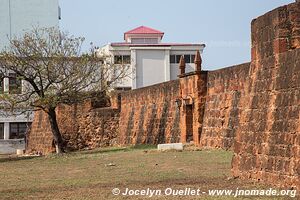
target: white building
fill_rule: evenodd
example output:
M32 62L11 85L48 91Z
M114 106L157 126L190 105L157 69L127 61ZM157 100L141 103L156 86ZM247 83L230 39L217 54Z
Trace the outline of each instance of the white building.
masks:
M29 31L34 27L59 27L60 11L58 3L58 0L0 0L0 51L9 44L9 40L20 36L27 31ZM0 153L14 153L16 148L25 148L24 135L27 128L30 124L33 117L33 113L28 113L21 115L8 115L0 110ZM12 93L17 94L22 91L22 81L17 80L15 74L9 74L10 78L5 78L0 81L0 93Z
M179 73L179 69L178 65L181 55L184 55L186 64L186 72L194 71L194 59L196 51L199 50L201 54L205 46L204 44L195 44L173 43L163 43L162 40L164 33L160 31L145 26L141 26L124 33L124 42L116 43L111 43L97 50L98 57L105 56L111 56L113 64L131 65L132 77L117 85L116 88L125 89L133 89L147 86L171 80L177 79Z

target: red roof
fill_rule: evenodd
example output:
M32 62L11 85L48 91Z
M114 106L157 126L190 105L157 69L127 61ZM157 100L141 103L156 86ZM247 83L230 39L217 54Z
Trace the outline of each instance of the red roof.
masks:
M124 42L118 42L116 43L111 43L111 46L127 46L131 47L140 46L204 46L205 48L205 44L198 44L182 43L166 43L150 44L135 44Z
M164 34L164 33L160 31L144 26L139 26L141 27L138 27L134 29L128 31L124 33L124 39L126 35L129 34L157 34L161 35L161 38Z

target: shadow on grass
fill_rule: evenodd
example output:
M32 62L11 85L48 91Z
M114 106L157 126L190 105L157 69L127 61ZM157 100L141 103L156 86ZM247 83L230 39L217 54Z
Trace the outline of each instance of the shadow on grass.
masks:
M62 154L61 155L53 154L46 155L46 158L57 157L64 157L80 155L89 155L107 153L126 152L130 151L139 150L146 150L155 149L156 147L156 145L133 145L135 146L119 147L111 147L101 148L90 150L76 151L72 151L68 153ZM35 156L25 156L21 157L6 155L8 156L1 156L0 159L0 163L8 162L13 161L30 160L28 159L38 158Z
M12 156L6 156L8 157L4 157L0 158L0 163L8 162L13 161L14 161L29 160L34 158L38 158L35 156L18 157Z
M135 146L120 147L102 148L91 150L75 152L77 154L87 155L96 154L107 153L122 152L126 152L136 150L146 150L155 149L156 147L156 145L133 145Z
M97 149L91 150L77 151L79 152L74 151L75 154L80 154L85 155L96 154L107 153L120 152L124 152L129 150L126 148L106 148L104 149Z
M137 145L131 146L128 148L135 149L145 150L150 149L156 149L157 147L157 145L151 145L145 144L147 145Z

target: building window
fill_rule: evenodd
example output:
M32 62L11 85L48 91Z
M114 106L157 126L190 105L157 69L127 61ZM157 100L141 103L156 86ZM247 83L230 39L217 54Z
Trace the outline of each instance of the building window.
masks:
M114 56L114 63L117 64L130 64L131 62L131 56L129 55L118 55Z
M58 10L58 19L61 20L61 7L59 5Z
M195 55L193 54L185 54L184 57L185 63L193 63L195 58ZM170 55L170 63L172 64L179 63L180 61L180 59L182 55Z
M128 91L132 89L131 87L115 87L114 90L119 91Z
M136 44L144 44L144 38L132 38L131 41L131 43Z
M130 64L131 62L131 56L129 55L123 55L123 64Z
M195 54L191 55L191 62L194 63L195 59L195 55L193 55Z
M4 123L0 123L0 139L4 139Z
M0 77L0 94L3 93L4 93L4 78L1 77L1 74Z
M191 55L184 55L185 64L186 63L191 63Z
M23 123L10 123L10 134L9 138L12 139L20 139L25 138L25 135L28 129L31 125L31 123L21 122Z
M170 55L170 63L176 63L176 60L175 55Z
M132 38L131 41L131 43L136 44L157 44L158 42L158 38Z
M9 93L12 94L21 94L22 88L21 81L22 80L18 78L15 73L10 73L9 76Z
M180 62L181 55L177 55L175 56L176 60L175 62L178 63Z
M122 64L122 56L114 56L114 64Z

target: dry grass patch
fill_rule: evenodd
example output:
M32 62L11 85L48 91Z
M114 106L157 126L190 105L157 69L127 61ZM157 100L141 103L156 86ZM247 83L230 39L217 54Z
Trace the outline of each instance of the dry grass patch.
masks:
M89 199L145 199L145 197L125 197L112 195L111 190L117 187L123 191L127 188L134 189L143 189L147 188L163 190L168 187L183 189L187 187L204 190L215 189L257 188L263 188L263 186L235 179L229 179L230 175L230 171L232 152L220 150L186 151L178 152L160 152L153 150L153 146L140 146L136 148L108 148L70 153L62 156L52 155L44 157L26 158L14 158L0 157L0 179L2 183L0 185L0 199L9 199L13 200L20 199L24 200L33 199ZM194 199L196 198L170 197L162 196L164 197L153 197L149 199ZM216 197L203 196L198 199L216 199ZM219 199L235 199L223 197Z

